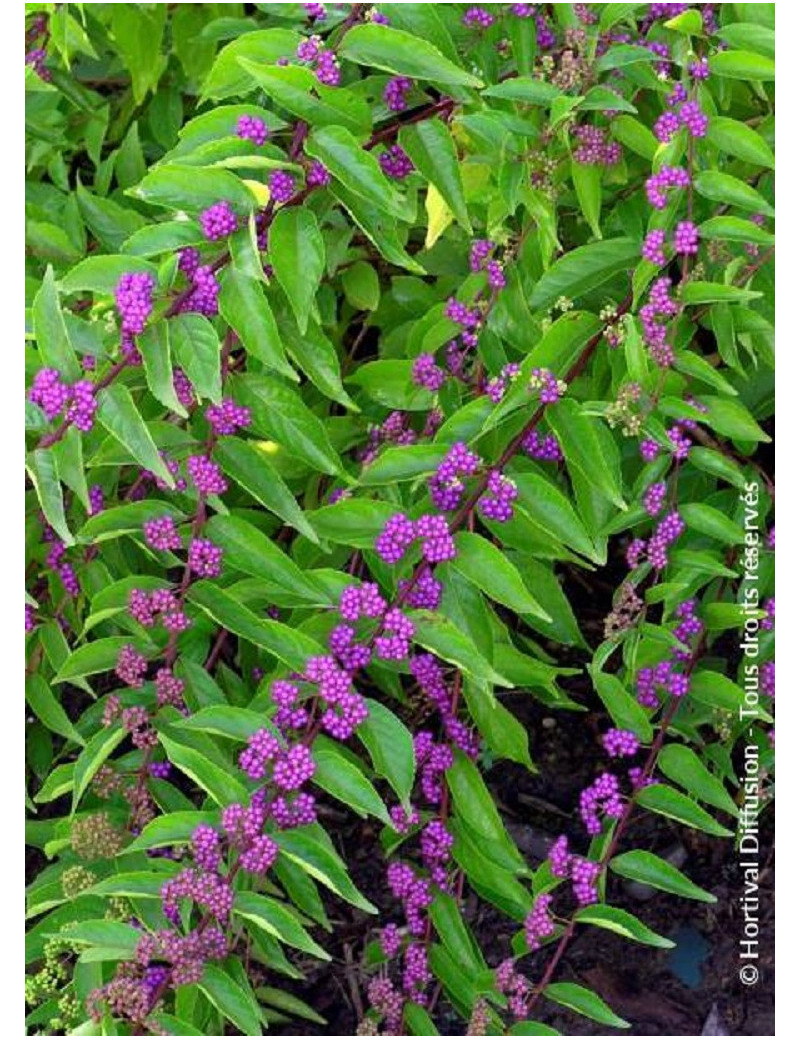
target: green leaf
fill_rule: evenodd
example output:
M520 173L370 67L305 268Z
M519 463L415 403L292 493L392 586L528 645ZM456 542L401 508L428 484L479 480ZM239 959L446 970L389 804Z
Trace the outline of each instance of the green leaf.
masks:
M373 267L365 261L357 261L342 272L342 284L347 302L357 310L376 310L380 302L380 285L377 273Z
M295 829L277 833L274 837L286 857L314 878L348 902L370 914L377 913L377 909L361 895L350 880L346 867L332 848L315 837L313 829Z
M263 1036L259 1016L254 1010L248 996L223 968L216 964L211 963L206 965L202 979L197 983L198 987L208 998L213 1005L246 1036Z
M771 149L764 139L752 128L741 122L727 117L718 116L710 119L707 134L707 140L724 152L753 165L775 169L775 159Z
M666 785L658 783L641 789L636 793L636 800L638 804L659 814L678 821L690 827L718 837L728 837L732 835L731 831L721 825L708 813L686 796Z
M691 678L690 691L691 698L710 707L727 711L740 717L747 717L744 713L766 717L762 709L748 705L743 688L724 675L708 670L700 670L693 673ZM714 604L714 606L733 607L731 625L719 626L714 627L741 627L744 616L741 606L737 604ZM712 619L705 614L708 607L704 609L703 617L707 624L711 624Z
M71 653L61 666L53 679L53 683L72 682L79 678L112 670L115 666L120 650L125 646L131 644L135 645L136 641L126 636L114 636L102 638L80 646Z
M653 159L659 146L659 143L652 131L641 122L629 115L624 114L614 118L610 125L611 135L631 151L649 161Z
M125 68L130 75L134 99L137 106L141 104L149 90L154 90L167 63L167 59L160 48L167 16L166 8L156 6L138 11L123 5L116 5L110 12L112 34Z
M156 280L158 272L156 266L145 260L130 256L113 255L91 256L84 259L69 271L60 281L59 285L62 292L67 293L86 291L105 296L112 296L119 280L124 274L132 272L148 273Z
M544 989L543 994L547 998L580 1014L604 1025L622 1029L629 1028L630 1024L615 1014L599 996L587 988L574 983L551 983Z
M620 509L625 510L627 506L622 496L618 460L612 465L606 441L601 437L604 425L599 419L583 414L578 403L571 399L564 399L548 407L547 420L557 437L569 469L575 468L610 501Z
M676 16L671 18L664 23L665 27L674 31L683 33L687 35L702 36L705 34L702 16L699 10L693 9L682 11L682 12Z
M492 599L519 613L530 613L547 620L552 620L528 590L515 566L501 550L491 542L477 534L464 531L455 534L457 554L451 566Z
M415 274L424 274L425 270L417 261L406 252L398 231L398 220L381 208L374 205L355 192L351 191L341 183L332 181L328 188L331 194L337 199L350 215L355 223L379 251L386 260Z
M112 199L99 196L88 191L79 183L76 192L80 213L88 228L104 248L116 253L130 236L144 227L148 222L142 215L131 208L121 205Z
M141 937L141 931L129 924L121 921L95 920L89 920L67 924L63 930L58 933L60 937L68 938L72 942L94 946L114 947L121 950L125 950L132 956Z
M412 735L402 721L388 708L376 701L367 698L368 718L356 729L356 734L368 751L375 772L386 779L403 805L408 809L415 776L415 759Z
M379 163L372 153L365 151L351 132L342 126L329 126L314 130L304 144L306 153L322 162L334 178L341 182L351 192L361 197L368 203L397 218L402 218L405 212L402 200L383 172Z
M99 769L109 756L128 734L118 723L108 727L103 727L90 739L81 752L76 761L73 782L72 813L74 813L84 793Z
M597 562L603 562L598 556L593 543L568 498L546 478L535 473L520 473L513 476L519 492L519 506L532 521L557 540Z
M188 594L188 599L202 609L216 622L236 635L270 652L292 670L303 671L308 658L325 652L318 643L303 633L279 622L256 615L238 601L227 591L208 581L199 581L191 585Z
M85 509L89 510L90 506L88 487L86 477L86 470L83 453L83 440L81 432L74 426L70 426L61 440L52 446L52 450L55 460L58 477L63 484L74 492Z
M192 780L214 800L221 807L234 803L246 804L248 800L248 792L243 783L238 780L236 771L223 769L194 748L180 743L169 736L162 729L159 733L159 739L171 763Z
M188 413L179 400L174 387L170 348L169 327L167 321L160 321L154 325L150 324L136 342L142 356L148 387L155 398L169 409L185 419Z
M600 904L591 906L582 907L575 915L575 920L585 924L590 924L606 929L643 944L665 949L674 948L675 943L651 930L632 914L622 909Z
M657 59L654 54L648 47L624 43L612 45L595 63L595 67L598 72L618 69L632 64L651 63Z
M460 751L456 751L454 765L447 771L446 777L456 812L468 825L471 831L490 847L501 849L520 870L525 869L525 863L506 831L493 799L477 766Z
M738 80L753 80L758 81L775 79L775 60L764 55L745 50L725 50L712 54L709 63L713 74Z
M532 772L537 772L530 755L529 742L527 730L516 718L493 694L488 684L473 682L467 679L463 686L464 696L471 716L490 750L498 757L518 763Z
M618 855L612 859L609 866L616 874L629 879L673 894L707 903L717 903L716 897L691 882L673 865L654 854L643 850L635 850Z
M288 298L301 332L305 333L318 287L325 269L325 247L315 214L309 210L292 207L283 207L275 214L269 232L269 251L270 261L277 279Z
M294 320L280 321L280 329L287 350L297 365L323 395L343 405L347 410L358 411L357 407L342 386L339 360L334 346L315 322L310 323L305 335L301 335Z
M118 382L107 387L98 394L99 405L97 413L98 420L108 431L130 454L139 465L153 473L164 481L170 489L174 489L175 483L156 446L149 429L141 415L127 387Z
M173 1015L163 1012L157 1012L149 1016L163 1028L168 1031L166 1035L181 1036L201 1036L205 1035L203 1030L197 1028L195 1025Z
M744 532L743 527L732 520L722 512L704 503L698 502L689 502L679 508L681 516L692 530L698 531L727 545L734 545L744 542Z
M603 85L599 85L590 88L581 102L577 105L577 109L585 111L622 112L637 113L636 107L613 90Z
M292 1016L298 1017L322 1025L327 1025L327 1020L320 1016L307 1004L292 994L285 991L278 990L271 987L260 986L255 991L260 1002Z
M171 344L177 362L189 379L197 395L210 400L214 403L219 403L222 396L220 363L221 347L219 338L211 322L204 316L192 313L177 315L169 320Z
M302 38L298 32L281 28L245 32L239 35L219 51L203 86L203 99L220 99L246 93L251 87L250 76L243 69L243 59L268 65L287 55L294 54ZM235 132L235 117L231 122L230 134Z
M42 676L37 673L26 677L25 684L25 699L34 713L46 727L52 731L81 746L85 746L85 741L75 728L63 708Z
M368 396L386 407L411 411L428 411L433 403L433 394L427 389L416 385L412 379L412 360L380 359L362 364L347 378L347 382L363 387Z
M748 220L732 216L717 216L704 221L699 227L700 236L704 239L716 239L725 241L748 242L763 245L774 245L774 235Z
M559 642L575 646L587 646L561 582L551 565L541 562L532 554L515 551L508 554L509 558L516 566L527 588L534 591L541 606L551 617L550 621L528 616L525 621L536 630Z
M202 708L184 719L172 724L173 728L192 731L197 731L230 738L234 740L244 742L254 733L261 729L273 730L271 723L259 712L226 704L213 704Z
M440 1035L428 1012L418 1004L407 1000L404 1006L403 1013L403 1018L410 1031L410 1035L417 1036L431 1036Z
M397 512L397 508L387 502L357 498L351 499L344 498L332 505L323 507L308 514L318 536L324 539L358 548L373 548L375 540L391 516Z
M250 442L234 438L225 438L215 447L215 457L220 463L225 473L235 481L263 506L315 543L319 542L317 536L290 490L273 466L267 454L257 448Z
M126 851L131 852L189 842L194 831L201 824L218 824L219 814L215 812L181 811L157 817L148 823Z
M477 679L508 687L513 685L496 671L492 666L476 649L471 639L466 636L449 619L438 614L426 611L414 611L412 616L416 627L414 641L444 660L456 665Z
M571 165L571 177L578 199L581 210L595 237L599 239L603 237L600 228L599 221L602 202L602 193L600 168L596 165L577 162L573 159Z
M741 489L746 484L746 478L737 464L727 458L719 452L714 450L700 447L692 447L689 453L689 460L694 466L719 478Z
M774 58L776 49L776 38L774 29L752 22L735 22L717 29L716 35L733 47L753 51Z
M515 101L542 107L548 107L560 94L558 87L544 80L535 80L529 77L520 76L510 78L486 88L482 91L483 97L491 97Z
M252 211L257 204L253 194L235 174L226 169L169 163L152 168L136 187L129 189L128 193L148 203L178 211L197 213L222 200L229 202L240 218Z
M661 749L658 758L658 767L666 777L686 789L689 794L737 818L739 810L736 804L730 796L721 781L709 771L694 751L685 745L670 744Z
M388 813L380 797L374 787L361 768L333 742L322 736L317 736L313 746L313 756L316 766L312 782L332 796L350 807L362 818L368 815L375 816L386 824L392 825Z
M81 370L68 334L60 306L52 267L48 265L40 288L33 302L33 325L37 348L44 365L58 369L63 378L70 382L81 378Z
M185 519L183 512L170 503L160 500L146 500L106 509L89 519L79 531L80 540L98 542L125 534L140 534L145 521L165 516L169 516L178 523Z
M160 872L156 873L151 871L137 871L115 874L103 879L90 887L91 894L107 896L121 896L131 898L137 898L160 899L164 881L171 875Z
M605 33L611 28L617 24L627 20L630 15L640 10L643 5L639 3L608 3L603 6L599 19L598 28L598 33Z
M315 606L329 606L329 599L322 589L309 580L293 560L270 538L259 529L242 518L234 515L216 515L209 520L205 527L208 536L223 549L225 562L243 573L262 579L280 587L288 593Z
M710 200L737 207L745 210L770 216L774 215L774 209L755 188L730 174L711 170L702 170L694 177L694 186L698 193Z
M598 694L617 728L633 731L641 742L649 742L652 738L652 726L644 710L615 676L590 668L592 680Z
M137 270L139 261L135 258L154 256L184 247L198 245L204 241L202 230L194 221L184 220L167 221L142 228L127 238L121 247L126 254L126 270ZM67 282L72 277L72 271L62 282L62 288L66 288ZM104 276L98 270L97 275L98 279Z
M550 307L561 295L574 300L589 290L595 289L620 272L634 269L641 257L641 244L633 239L620 238L605 240L581 246L567 253L553 264L538 281L528 300L531 309L536 310Z
M740 287L718 283L698 281L692 281L683 286L681 293L683 303L687 305L707 304L719 302L742 303L759 298L762 294L756 291L744 289Z
M303 459L314 469L330 475L338 475L342 470L339 455L331 443L324 424L307 406L298 392L278 379L267 376L255 376L248 375L236 383L241 390L241 399L251 410L253 426L260 432L277 441L291 454Z
M220 312L241 340L248 354L266 366L297 382L298 377L287 360L276 322L260 281L250 277L231 267L224 273L219 300Z
M457 902L452 896L440 891L431 904L429 912L433 925L443 944L468 977L473 977L486 969L486 963L475 940L465 923Z
M721 373L702 357L689 350L676 352L675 368L680 371L711 386L716 390L727 395L736 396L736 390L724 377ZM720 308L728 308L728 304L715 304L712 308L712 322L719 313ZM723 349L717 327L714 332L717 336L717 344L722 355Z
M259 65L246 58L241 58L238 63L246 72L249 79L254 82L272 99L295 116L314 127L340 127L355 135L366 136L371 126L370 112L364 98L349 90L343 90L322 85L310 69L295 66ZM297 47L293 47L288 53L294 53Z
M374 23L354 26L341 42L340 53L342 57L360 64L419 80L424 80L446 86L461 86L482 87L480 79L465 71L446 58L438 49L426 40L397 29Z
M507 1034L512 1037L560 1037L561 1035L558 1030L554 1030L551 1025L545 1025L544 1022L533 1022L528 1020L521 1022L514 1022ZM609 4L610 7L617 7L628 6L624 4Z
M390 446L381 451L377 458L363 469L359 481L362 486L370 487L396 483L413 479L420 476L433 473L444 457L448 449L446 445L423 444L414 444L395 447Z
M26 459L26 469L33 485L46 520L64 543L69 546L74 544L74 539L68 528L64 508L63 494L56 467L56 459L52 450L40 449L29 454Z
M57 766L50 772L41 787L34 796L34 803L44 803L55 800L63 795L72 791L74 778L75 761Z
M470 233L471 228L456 147L451 133L446 125L438 119L428 119L401 129L399 136L399 143L409 156L418 172L430 183L434 185L462 227Z
M712 396L702 395L699 399L706 409L703 421L709 424L715 432L727 437L744 441L769 442L771 439L755 421L748 410L740 401Z
M285 943L323 961L331 961L331 956L317 944L298 920L294 911L287 906L276 900L254 892L241 891L237 893L233 909L234 914L247 920L252 921L271 935Z

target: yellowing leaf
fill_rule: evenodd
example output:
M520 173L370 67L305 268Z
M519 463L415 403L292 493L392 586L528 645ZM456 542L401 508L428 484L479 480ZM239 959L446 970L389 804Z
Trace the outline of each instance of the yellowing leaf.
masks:
M429 184L425 203L426 211L428 215L428 226L425 244L425 249L431 249L441 235L454 220L454 215L447 205L444 199L433 184Z
M281 449L279 444L277 442L270 440L253 441L254 446L259 450L269 455L274 455L279 453Z
M262 207L267 205L270 199L270 192L268 186L263 183L258 181L245 179L243 183L250 191L254 197L258 205Z

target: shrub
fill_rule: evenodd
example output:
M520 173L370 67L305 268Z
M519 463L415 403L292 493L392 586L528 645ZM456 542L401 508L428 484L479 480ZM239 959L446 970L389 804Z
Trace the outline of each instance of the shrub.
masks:
M627 1025L596 991L559 971L574 935L602 928L656 949L673 943L625 907L624 878L691 900L715 898L659 853L676 822L734 848L771 800L774 683L773 498L769 447L773 401L773 6L765 4L349 5L28 5L27 31L27 492L26 622L29 845L28 1030L133 1033L258 1035L296 1016L306 1031L325 1021L290 981L342 955L344 919L359 1033L549 1034L558 1005L610 1028ZM512 837L502 782L548 791L577 767L583 789L566 815L543 813L550 846L537 857ZM514 934L502 945L476 927L478 904ZM578 743L548 741L544 715Z

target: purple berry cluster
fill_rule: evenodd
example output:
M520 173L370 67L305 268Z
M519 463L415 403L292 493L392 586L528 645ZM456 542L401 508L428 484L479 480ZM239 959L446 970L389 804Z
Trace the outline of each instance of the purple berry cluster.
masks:
M139 589L132 589L129 595L128 610L133 619L146 628L152 628L159 620L167 631L177 633L185 630L190 626L190 622L183 610L175 594L170 589L157 589L150 593Z
M405 179L413 172L414 167L410 158L400 145L394 144L389 147L378 156L378 160L383 171L390 179L400 180Z
M440 515L424 515L413 522L403 514L395 514L386 523L375 543L376 552L386 563L393 564L398 563L404 556L409 547L416 541L420 539L423 558L429 563L443 562L452 559L456 556L456 549L445 518Z
M384 101L387 107L390 111L399 112L404 111L407 106L407 96L413 86L413 80L407 77L399 76L391 78L384 89L383 96Z
M236 133L239 138L251 141L258 146L265 144L269 131L264 121L258 117L245 114L239 117L236 128Z
M231 398L223 398L219 404L208 405L205 416L216 436L231 435L251 424L251 413L249 407L237 405Z
M606 132L600 127L585 124L574 127L572 133L579 143L572 154L575 161L583 165L606 166L612 166L620 162L622 158L622 146L616 141L608 140Z
M468 449L464 442L456 442L449 450L428 482L431 499L436 508L443 511L454 511L461 503L466 486L461 478L476 475L481 464L480 457Z
M95 386L91 381L80 380L71 385L63 382L57 369L51 368L42 368L36 373L29 394L29 399L41 408L48 420L52 420L64 412L65 422L74 426L82 432L88 432L92 429L98 404L95 394Z
M224 200L214 204L200 213L200 221L203 233L206 239L213 242L227 237L235 232L239 225L239 219L227 201Z
M515 482L498 470L494 469L489 472L486 489L478 501L478 510L488 519L500 523L505 523L513 517L513 503L518 496L518 490Z

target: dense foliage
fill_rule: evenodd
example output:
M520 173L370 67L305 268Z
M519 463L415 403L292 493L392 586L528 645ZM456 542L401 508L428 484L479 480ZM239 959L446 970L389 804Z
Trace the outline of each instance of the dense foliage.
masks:
M547 1034L557 1005L614 1029L627 1025L601 996L558 971L577 931L607 928L649 948L672 943L618 904L622 878L647 883L680 899L715 900L671 862L631 841L631 822L645 815L735 844L772 798L774 666L774 490L769 449L773 398L774 5L765 4L174 4L26 4L27 169L26 522L28 1032L214 1035L318 1030L324 1021L295 985L316 964L343 956L335 922L347 918L359 1034ZM536 772L537 737L508 704L522 690L558 720L586 719L584 756L597 764L570 820L551 818L549 856L536 860L510 834L492 779L505 769ZM498 960L470 923L478 904L515 922L516 937ZM351 860L366 847L386 880L366 897ZM569 763L537 763L544 784Z

